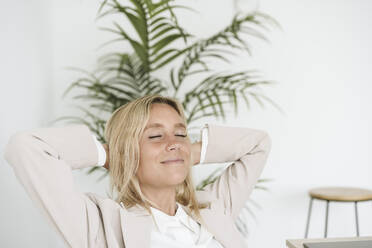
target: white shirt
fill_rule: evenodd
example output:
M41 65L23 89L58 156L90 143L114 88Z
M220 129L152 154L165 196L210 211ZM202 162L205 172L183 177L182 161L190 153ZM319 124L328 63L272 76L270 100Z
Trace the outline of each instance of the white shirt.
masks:
M155 219L154 228L151 233L151 248L224 248L213 236L213 235L197 222L190 217L184 210L178 202L176 202L177 208L175 216L171 216L155 208L151 207L151 209ZM206 125L201 131L202 143L200 163L204 162L208 140L208 131ZM106 152L102 145L100 144L95 135L93 135L94 140L98 150L98 166L104 166L106 159Z
M151 233L151 248L224 248L213 236L213 235L197 222L188 215L178 202L175 216L171 216L155 208L151 207L157 227L154 222L154 228Z

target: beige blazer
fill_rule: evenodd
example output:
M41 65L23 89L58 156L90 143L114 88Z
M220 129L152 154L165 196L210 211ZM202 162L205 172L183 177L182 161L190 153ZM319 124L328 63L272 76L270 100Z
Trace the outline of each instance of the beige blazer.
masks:
M76 191L71 170L98 165L98 152L88 127L84 125L72 125L64 127L41 128L28 131L18 132L11 137L5 149L5 158L12 167L17 178L23 186L34 203L41 209L56 230L62 237L68 247L79 248L149 248L152 225L152 218L146 211L138 207L134 207L127 209L113 200L94 193L87 192L83 193ZM254 129L208 125L208 144L204 163L212 163L233 162L214 183L209 185L202 191L197 191L197 199L201 202L211 201L210 209L201 209L201 215L206 223L206 227L225 248L241 248L246 247L243 237L235 226L235 221L248 198L266 162L271 144L268 134L264 131Z

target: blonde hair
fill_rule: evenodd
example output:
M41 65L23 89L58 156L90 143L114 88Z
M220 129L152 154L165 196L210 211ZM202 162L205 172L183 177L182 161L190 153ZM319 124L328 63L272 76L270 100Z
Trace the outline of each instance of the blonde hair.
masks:
M139 142L145 127L149 119L152 104L157 103L167 104L175 109L182 119L185 125L187 125L182 105L176 99L157 95L147 95L132 101L120 107L113 112L105 127L105 138L109 148L109 173L111 194L116 191L117 195L116 202L122 202L127 209L135 205L139 205L143 207L152 215L150 207L156 205L142 193L136 173L139 167L140 151ZM184 182L176 187L176 201L187 207L187 212L204 223L199 210L207 207L209 203L198 203L196 198L195 191L190 171L192 166L190 163L189 172Z

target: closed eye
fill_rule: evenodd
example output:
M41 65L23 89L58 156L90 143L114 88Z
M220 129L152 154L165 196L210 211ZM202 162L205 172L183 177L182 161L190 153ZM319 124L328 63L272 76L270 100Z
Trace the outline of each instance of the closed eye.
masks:
M149 137L150 139L160 137L162 136L160 135L156 136L151 136Z
M151 139L154 138L161 137L161 135L156 135L158 136L152 136L148 137ZM174 136L187 137L187 135L186 135L176 135Z

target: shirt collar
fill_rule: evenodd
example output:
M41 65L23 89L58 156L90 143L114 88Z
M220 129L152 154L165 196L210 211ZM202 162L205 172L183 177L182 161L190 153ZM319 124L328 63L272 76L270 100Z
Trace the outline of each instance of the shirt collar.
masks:
M176 213L173 217L163 212L162 211L152 207L150 207L157 225L158 225L158 231L164 234L167 230L168 228L175 227L180 227L185 226L191 230L192 231L196 233L198 232L198 224L194 221L191 218L184 210L182 205L177 202L176 201L177 207Z

